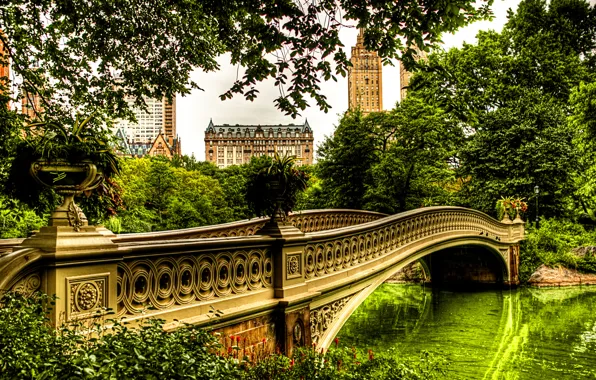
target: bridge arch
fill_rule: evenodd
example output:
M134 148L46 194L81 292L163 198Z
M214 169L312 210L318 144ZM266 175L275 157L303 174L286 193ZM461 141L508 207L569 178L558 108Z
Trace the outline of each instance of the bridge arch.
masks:
M436 243L423 248L393 263L385 269L381 271L375 276L371 276L361 283L352 285L358 290L350 295L338 293L332 295L323 302L327 304L332 304L347 298L343 307L334 316L333 321L326 326L326 329L322 329L321 333L316 342L317 347L328 348L335 337L352 314L366 299L371 294L398 270L420 259L445 250L451 248L466 246L484 248L494 256L499 261L502 274L504 280L510 277L510 268L508 263L503 254L503 250L499 250L491 240L482 238L471 238L461 238L451 239ZM317 302L313 303L316 307Z

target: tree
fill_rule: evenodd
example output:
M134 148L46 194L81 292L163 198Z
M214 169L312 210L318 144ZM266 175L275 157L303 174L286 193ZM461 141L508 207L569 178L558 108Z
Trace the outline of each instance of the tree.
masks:
M360 111L347 111L342 117L332 136L327 136L317 151L319 158L317 173L322 182L322 196L326 201L327 207L357 209L363 209L367 184L373 183L371 169L373 165L379 162L379 150L382 145L378 144L379 140L375 136L375 124L369 122L375 115L364 117Z
M389 213L397 213L426 204L445 203L448 194L447 189L454 176L452 168L456 151L463 138L461 127L440 108L427 103L414 92L410 92L407 98L389 112L373 113L363 117L360 111L348 111L341 118L333 136L327 137L318 150L319 157L316 172L320 180L318 195L325 200L327 207L365 209Z
M388 143L388 148L382 151L380 160L371 169L373 182L367 186L365 197L366 208L388 213L396 213L425 205L444 204L449 200L448 185L454 181L454 169L456 149L460 147L463 137L462 129L442 109L427 103L414 92L410 92L407 97L392 110L390 114L384 115L387 125L391 124L391 139Z
M42 98L44 113L60 116L71 114L73 109L85 112L94 111L107 116L131 116L123 99L127 95L135 96L138 105L143 105L143 96L172 98L176 93L185 94L201 85L190 81L191 70L198 69L209 72L219 69L216 57L229 52L231 64L244 66L244 73L221 98L225 99L239 93L250 101L258 95L256 83L272 77L281 91L275 102L278 108L294 117L307 106L307 98L311 97L321 109L327 110L329 106L319 87L320 80L335 79L335 75L344 75L349 64L339 39L339 29L347 21L366 29L365 44L369 49L377 51L386 59L401 57L411 64L414 44L425 50L439 41L441 33L453 31L473 21L489 17L491 0L460 0L445 2L400 1L397 7L393 1L311 0L192 1L138 2L126 0L115 2L99 0L62 2L53 0L27 1L8 0L2 7L0 14L0 28L4 33L0 38L6 47L13 71L23 79L21 94L40 94Z
M569 111L568 98L576 85L593 77L593 50L596 45L596 10L584 0L526 0L521 2L516 13L510 12L508 22L501 33L491 31L478 33L477 44L466 44L461 48L431 55L424 69L412 79L411 87L424 94L427 101L436 102L461 122L466 131L468 142L461 155L459 175L463 183L462 203L492 213L495 200L502 196L534 197L533 187L539 185L541 209L547 215L559 215L565 212L565 205L573 191L571 175L576 165L578 155L572 141L575 131L569 127L565 116Z
M161 223L160 228L169 230L216 224L229 221L233 221L232 212L226 200L224 192L218 180L204 175L197 171L189 171L179 168L171 170L174 177L174 184L170 192L165 214L167 217Z
M596 82L590 83L582 83L574 89L570 97L570 107L572 111L569 120L570 126L576 131L573 143L578 151L578 165L576 169L573 173L573 177L576 190L574 199L578 208L586 215L594 221L596 221L596 108Z
M462 190L461 201L464 205L494 214L495 201L502 196L512 195L528 199L534 196L533 187L538 185L540 189L541 214L548 216L565 214L564 199L572 193L571 176L577 157L572 142L572 134L566 123L565 116L561 106L555 101L536 92L532 92L520 97L516 102L486 114L480 118L479 123L482 127L478 128L461 153L461 167L459 173L462 177L467 179Z

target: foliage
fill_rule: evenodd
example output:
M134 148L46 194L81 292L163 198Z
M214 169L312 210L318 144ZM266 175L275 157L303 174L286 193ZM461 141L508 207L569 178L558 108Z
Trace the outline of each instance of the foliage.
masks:
M362 380L369 379L392 380L410 380L436 379L445 374L446 364L445 360L433 356L424 351L417 360L399 360L399 355L392 351L376 356L370 349L364 356L361 351L354 348L340 347L334 347L327 351L305 348L296 349L291 359L283 355L273 355L258 363L254 367L248 368L245 378L249 380L294 380L306 379L337 380L341 379Z
M332 208L364 209L364 197L366 190L366 185L372 183L372 176L371 169L374 164L379 162L377 141L374 136L375 124L368 121L376 116L372 115L365 118L360 111L347 111L341 118L332 136L326 136L318 151L318 161L317 172L322 184L322 198L326 200L326 206Z
M575 191L573 199L576 207L582 211L583 215L588 217L592 222L596 221L596 165L593 165L596 161L596 81L589 83L583 82L572 91L569 103L571 110L571 114L568 120L570 125L576 132L573 143L578 151L578 156L577 169L573 174L573 179L575 187Z
M565 210L560 201L571 194L571 174L576 158L576 153L573 148L570 131L567 127L562 109L554 101L528 95L513 102L511 106L502 107L481 117L481 124L461 152L461 166L459 172L460 176L469 178L462 190L463 205L491 213L494 206L494 201L501 193L512 193L531 200L536 196L533 192L534 186L539 185L541 212L545 216L561 215Z
M587 229L580 224L558 219L546 219L541 221L539 229L529 228L525 240L521 242L520 261L520 280L523 282L527 281L531 274L542 264L552 267L561 266L591 273L596 273L596 258L593 252L589 252L582 256L575 254L571 249L579 247L596 245L596 231Z
M272 159L264 158L268 164L252 176L248 178L246 190L246 198L250 209L259 216L267 215L273 216L280 206L282 212L287 215L295 207L299 194L307 188L308 180L308 176L305 171L295 168L296 157L288 155L281 156L276 152Z
M63 348L68 349L71 344L62 340L60 335L49 325L46 313L48 308L55 301L52 297L41 295L35 295L31 297L25 297L10 293L2 293L0 298L0 376L4 379L25 379L49 377L50 374L57 374L57 369L65 364Z
M467 0L433 3L421 3L415 0L402 1L398 8L389 0L360 4L349 0L299 1L197 2L179 1L159 2L154 4L125 1L114 3L97 0L62 3L51 0L32 2L12 0L4 3L0 17L0 26L4 33L1 37L11 61L12 70L23 79L19 93L41 95L43 112L55 115L72 114L68 110L81 109L84 113L99 107L104 115L121 116L127 112L126 96L133 96L139 106L143 104L142 96L171 98L176 94L186 94L200 85L189 78L195 68L207 72L219 70L218 57L227 53L231 64L244 67L243 73L220 98L225 99L239 93L250 101L258 95L256 83L271 78L281 94L274 103L280 110L293 116L306 107L308 97L313 98L322 110L330 108L319 86L320 79L330 80L345 74L349 64L339 37L339 31L346 22L366 29L365 46L388 58L398 58L401 54L410 63L415 52L411 46L418 45L422 50L438 43L442 32L451 32L473 21L489 17L491 0L476 1Z
M100 203L103 207L95 209L89 217L93 220L101 217L106 213L114 214L121 205L121 201L117 189L111 180L119 171L119 161L112 148L113 141L107 129L99 125L99 121L92 115L83 120L78 116L70 121L67 117L62 121L57 121L50 118L34 123L28 124L15 147L16 155L13 160L5 186L6 191L13 197L35 207L40 203L48 206L54 203L56 198L52 191L42 188L29 174L30 166L37 160L77 162L88 160L97 166L98 170L107 181L100 186L97 196L92 197L94 201ZM87 204L92 207L92 203Z
M516 13L510 13L508 22L501 33L491 31L478 33L476 44L466 44L461 48L432 54L421 73L413 78L411 87L418 90L427 100L439 105L460 121L466 131L467 142L459 154L460 166L457 173L463 183L459 204L492 213L495 198L504 193L525 197L533 204L533 186L540 186L540 211L546 216L555 216L568 213L565 205L574 191L573 175L577 171L579 155L573 140L577 131L569 127L567 120L569 95L577 85L592 78L593 47L596 43L594 28L596 14L586 1L564 0L547 2L542 0L521 1Z
M454 180L452 167L457 148L463 138L461 128L440 108L424 102L415 92L411 93L389 113L374 113L364 116L358 111L348 111L341 119L333 135L326 138L319 150L319 162L317 166L317 173L321 180L320 197L326 201L325 206L358 209L367 209L382 212L395 213L418 207L425 204L444 204L449 202L451 185Z
M0 195L0 238L24 238L32 231L38 229L45 224L45 218L39 216L31 209L19 201Z
M380 125L386 136L391 136L386 144L382 138L379 142L381 147L386 145L386 148L380 150L380 161L371 167L373 182L367 186L365 197L366 203L365 208L388 213L396 213L426 205L447 204L451 201L449 188L454 179L453 163L455 163L456 151L461 143L463 136L462 129L440 108L425 102L414 92L410 92L407 98L401 102L388 114L381 115L384 119Z
M137 328L133 329L118 321L97 319L90 324L73 322L58 329L51 327L48 322L47 313L54 301L52 297L36 294L28 298L14 293L3 293L0 298L0 378L5 379L53 378L58 379L112 379L116 378L177 379L349 379L433 379L444 373L445 361L424 353L416 361L399 361L395 353L377 356L369 351L365 357L355 349L335 348L324 353L312 348L296 349L291 359L282 355L271 355L256 363L238 358L239 354L231 346L228 354L221 354L222 348L216 336L196 327L188 326L169 332L163 330L163 320L153 319L143 320Z
M4 379L54 378L61 379L95 379L136 378L159 379L165 378L190 379L220 379L241 378L241 370L229 360L213 354L218 345L216 340L212 335L201 329L190 327L167 333L163 330L163 320L144 320L138 329L132 329L117 321L105 321L111 325L108 331L100 320L90 326L74 323L56 330L49 325L46 315L48 303L52 302L51 297L39 295L29 298L6 292L0 299L0 353L0 377Z

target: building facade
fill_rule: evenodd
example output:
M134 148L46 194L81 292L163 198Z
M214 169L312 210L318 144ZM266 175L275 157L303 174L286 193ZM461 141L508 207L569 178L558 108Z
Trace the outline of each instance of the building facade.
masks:
M357 38L356 46L352 47L350 60L352 64L348 69L348 98L349 109L355 109L360 108L363 113L367 114L371 112L379 112L383 110L382 79L382 61L376 52L371 52L365 49L364 44L363 30L361 28Z
M225 124L215 126L211 120L205 132L205 159L221 168L248 163L252 157L265 155L272 156L277 152L281 155L293 155L297 157L296 164L301 165L313 164L314 147L313 131L306 120L304 124L272 125L233 125Z
M132 156L139 157L147 155L162 155L170 158L181 155L181 142L176 130L176 100L174 97L170 103L166 98L160 99L144 98L147 108L145 111L134 106L134 98L131 97L126 100L130 108L133 112L137 121L136 123L126 120L120 120L115 123L116 134L120 142L121 147L119 153L126 156Z
M413 75L414 74L406 69L402 62L400 62L400 100L404 100L407 95L408 88L410 80ZM427 57L425 52L420 50L416 47L415 48L416 52L415 57L416 60L425 59Z
M39 94L26 91L23 91L23 95L21 99L21 111L25 116L26 114L30 121L38 119L43 115L44 109L41 98Z
M10 66L9 55L6 47L3 41L8 37L0 29L0 36L3 38L0 38L0 74L1 88L0 90L4 91L8 91L10 76Z

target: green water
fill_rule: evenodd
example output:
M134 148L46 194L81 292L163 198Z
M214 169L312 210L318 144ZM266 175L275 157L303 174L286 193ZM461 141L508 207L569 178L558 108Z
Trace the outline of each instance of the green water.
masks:
M423 349L444 356L450 363L446 379L596 379L596 287L583 287L544 289L496 290L473 292L453 292L410 285L384 284L366 299L345 324L338 336L342 344L382 352L394 348L403 356L418 355Z

